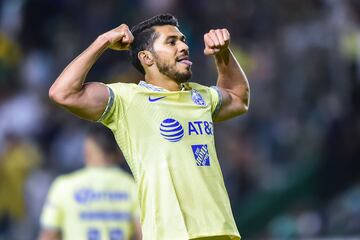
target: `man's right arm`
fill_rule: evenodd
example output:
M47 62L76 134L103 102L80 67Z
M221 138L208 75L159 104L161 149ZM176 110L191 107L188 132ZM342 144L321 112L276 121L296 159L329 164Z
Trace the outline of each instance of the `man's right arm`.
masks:
M50 88L49 92L49 96L51 100L83 119L95 121L99 119L105 110L109 97L108 88L103 84L98 82L88 83L84 83L87 74L96 61L106 49L110 48L116 50L128 50L133 40L133 37L127 25L123 24L118 27L107 32L101 35L82 53L69 64L63 71Z

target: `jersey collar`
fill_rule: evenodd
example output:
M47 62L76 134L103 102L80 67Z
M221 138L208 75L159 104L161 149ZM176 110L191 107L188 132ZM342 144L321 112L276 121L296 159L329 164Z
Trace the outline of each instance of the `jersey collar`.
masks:
M141 86L149 89L150 90L160 92L169 92L168 90L151 84L144 81L140 81L139 84ZM189 82L184 82L186 83L181 83L181 90L179 91L185 91L190 90L192 89Z

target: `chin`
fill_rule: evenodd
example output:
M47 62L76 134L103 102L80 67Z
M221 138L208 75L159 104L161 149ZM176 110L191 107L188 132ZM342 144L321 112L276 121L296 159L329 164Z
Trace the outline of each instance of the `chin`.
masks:
M191 79L192 74L191 71L186 71L188 72L180 73L176 74L175 78L178 82L182 83L186 82Z

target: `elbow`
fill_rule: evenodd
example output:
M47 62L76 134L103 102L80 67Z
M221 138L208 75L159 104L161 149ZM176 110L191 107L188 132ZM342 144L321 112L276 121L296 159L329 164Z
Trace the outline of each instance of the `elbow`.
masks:
M56 98L57 98L57 94L56 91L53 87L53 86L49 89L48 93L49 99L53 101L54 103Z
M59 93L53 85L49 90L48 95L50 100L54 102L60 104L58 103L62 102L63 97Z
M55 103L63 106L67 104L67 99L68 99L67 95L63 93L63 92L58 89L53 85L49 90L48 95L50 100Z

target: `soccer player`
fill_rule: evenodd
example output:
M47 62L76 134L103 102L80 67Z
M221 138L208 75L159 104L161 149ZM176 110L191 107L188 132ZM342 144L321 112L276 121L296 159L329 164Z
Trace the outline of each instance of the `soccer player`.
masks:
M204 35L205 55L214 56L218 73L216 86L208 87L192 82L188 82L192 74L191 69L192 63L189 57L189 50L185 37L179 29L177 19L168 13L153 17L135 26L130 31L126 23L99 36L87 49L68 65L49 90L49 95L52 100L82 118L103 123L112 130L119 145L123 152L137 183L139 194L143 236L145 240L179 240L203 238L208 239L241 239L232 214L230 203L217 157L214 142L214 128L213 123L235 117L247 111L249 102L249 85L245 75L229 47L230 35L227 29L219 29L211 30ZM129 50L132 58L132 63L144 76L144 80L137 84L117 83L106 85L97 82L84 83L87 73L99 57L106 49Z
M85 139L84 150L86 168L75 172L71 174L58 177L51 186L41 217L41 222L42 230L39 237L40 240L58 240L62 239L67 240L114 240L141 239L141 228L139 218L138 202L135 183L131 176L118 168L116 164L119 158L120 151L110 130L96 124L90 128Z

